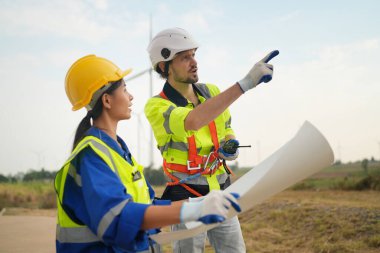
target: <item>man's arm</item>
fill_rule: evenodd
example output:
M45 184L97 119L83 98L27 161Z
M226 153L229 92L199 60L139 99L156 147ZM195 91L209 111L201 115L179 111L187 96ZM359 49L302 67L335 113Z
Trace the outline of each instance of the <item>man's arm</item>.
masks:
M185 130L197 130L206 125L217 117L222 113L235 101L243 94L243 92L238 83L237 83L232 86L218 95L207 100L203 103L193 109L188 115L185 120Z
M262 82L268 82L272 79L273 71L273 66L268 63L271 59L279 54L279 50L275 50L270 53L260 61L256 63L244 78L238 82L233 85L229 88L218 95L212 98L201 104L192 110L188 115L185 120L185 130L197 130L206 125L213 120L224 111L245 92L253 88Z

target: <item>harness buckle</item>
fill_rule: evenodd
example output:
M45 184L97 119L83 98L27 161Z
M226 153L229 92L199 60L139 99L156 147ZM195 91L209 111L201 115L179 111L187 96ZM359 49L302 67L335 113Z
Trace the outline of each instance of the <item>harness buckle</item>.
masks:
M197 170L201 169L201 165L199 163L198 166L193 167L190 165L191 161L187 160L187 169L190 170Z

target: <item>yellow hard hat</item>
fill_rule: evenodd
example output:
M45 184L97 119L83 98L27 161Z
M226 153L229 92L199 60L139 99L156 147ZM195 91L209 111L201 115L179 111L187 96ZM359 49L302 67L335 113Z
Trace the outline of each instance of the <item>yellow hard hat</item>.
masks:
M123 71L112 62L104 58L98 57L94 55L88 55L81 58L74 63L67 72L65 80L65 91L72 105L73 105L72 110L77 110L89 104L94 93L105 85L111 82L117 81L129 74L132 70L130 69Z

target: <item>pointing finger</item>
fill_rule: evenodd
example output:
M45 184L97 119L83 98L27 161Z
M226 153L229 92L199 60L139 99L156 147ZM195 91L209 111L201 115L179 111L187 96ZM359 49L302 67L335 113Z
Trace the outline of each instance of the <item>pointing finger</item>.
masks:
M279 51L277 50L275 50L271 52L261 60L261 62L268 63L272 58L276 57L279 53Z

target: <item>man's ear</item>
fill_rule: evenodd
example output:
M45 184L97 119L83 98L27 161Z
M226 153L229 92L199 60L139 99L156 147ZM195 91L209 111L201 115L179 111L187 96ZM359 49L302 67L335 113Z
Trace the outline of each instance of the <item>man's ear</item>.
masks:
M110 104L111 96L110 98L109 94L103 94L103 96L101 97L103 105L105 108L110 109L111 107L111 102Z
M158 65L159 70L160 68L161 73L164 73L165 67L165 62L159 62Z

